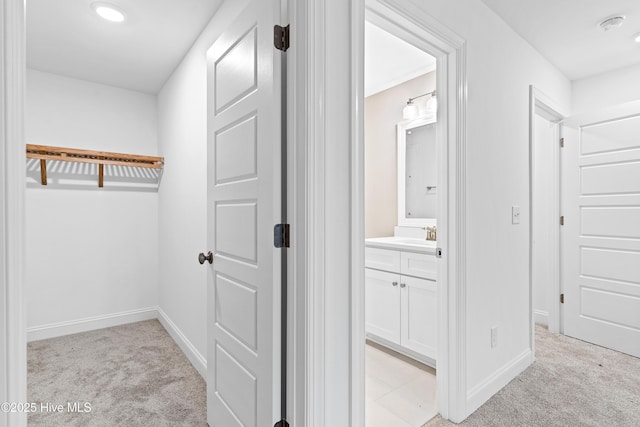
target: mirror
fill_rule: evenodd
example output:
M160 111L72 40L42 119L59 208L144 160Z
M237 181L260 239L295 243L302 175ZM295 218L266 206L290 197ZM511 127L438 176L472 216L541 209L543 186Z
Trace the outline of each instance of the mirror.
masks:
M437 195L436 117L430 117L401 122L397 124L398 174L398 226L407 226L422 227L436 225Z

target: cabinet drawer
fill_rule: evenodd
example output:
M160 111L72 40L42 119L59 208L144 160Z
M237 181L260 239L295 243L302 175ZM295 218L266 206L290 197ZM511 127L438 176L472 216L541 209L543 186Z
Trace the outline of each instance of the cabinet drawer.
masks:
M430 279L435 280L437 279L437 260L435 255L406 252L401 252L401 274Z
M365 267L370 268L400 273L401 256L399 251L382 249L377 248L365 247Z

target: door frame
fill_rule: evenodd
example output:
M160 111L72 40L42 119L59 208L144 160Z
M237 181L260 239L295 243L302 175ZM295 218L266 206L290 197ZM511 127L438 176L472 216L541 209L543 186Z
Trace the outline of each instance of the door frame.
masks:
M555 101L539 89L530 84L529 89L529 99L530 103L529 114L529 218L533 219L534 211L533 206L534 202L533 197L533 175L535 164L533 154L535 139L535 119L537 115L544 117L558 126L558 137L562 137L561 124L567 114ZM553 245L550 251L548 260L551 264L551 268L555 279L550 288L548 330L554 333L561 333L561 307L559 296L561 292L560 267L560 226L553 229ZM529 336L531 352L535 355L535 317L533 301L533 220L529 220L529 294L530 316ZM559 220L560 216L560 144L558 140L552 163L553 183L554 193L550 196L554 199L553 208L554 214Z
M26 331L26 312L23 292L25 264L24 260L25 222L25 155L24 116L26 68L25 21L25 7L24 0L0 0L0 21L5 29L0 35L0 49L2 53L0 60L0 97L3 101L0 105L0 124L2 124L0 135L0 261L3 273L0 277L0 305L4 316L0 318L0 376L0 402L27 402ZM26 413L0 413L0 424L12 427L17 426L21 427L27 424Z
M365 5L365 19L436 57L436 89L439 101L437 135L438 186L441 195L438 199L437 213L438 223L438 247L442 248L443 254L438 266L437 291L438 322L437 381L438 411L442 417L459 422L467 417L466 362L466 268L465 248L466 234L466 180L466 44L464 40L443 26L423 11L405 1L389 0L366 0ZM364 295L364 281L354 282L354 311L362 314L353 325L353 336L358 338L361 348L365 338L364 321ZM364 233L359 233L352 242L352 246L364 251ZM364 378L362 370L355 370L354 381L364 385ZM363 139L353 140L358 146L356 152L363 153ZM360 73L355 76L357 85L363 85L364 75ZM365 119L360 109L355 121L359 124ZM364 262L353 265L364 272ZM365 211L362 205L353 213ZM363 222L364 214L358 219ZM363 175L358 179L364 181Z
M416 5L400 0L307 0L292 3L291 99L292 128L289 133L298 141L292 174L297 182L292 198L294 233L292 242L296 283L295 324L303 326L294 334L304 348L295 360L296 385L305 397L296 405L297 423L310 426L335 425L363 426L365 417L364 362L364 190L363 121L364 32L365 10L388 22L404 36L438 54L439 109L448 111L449 123L446 128L447 150L439 153L448 170L441 178L449 185L443 193L439 228L447 240L440 243L444 251L439 279L439 342L438 409L444 418L460 422L467 417L466 352L466 108L467 101L466 66L466 42Z

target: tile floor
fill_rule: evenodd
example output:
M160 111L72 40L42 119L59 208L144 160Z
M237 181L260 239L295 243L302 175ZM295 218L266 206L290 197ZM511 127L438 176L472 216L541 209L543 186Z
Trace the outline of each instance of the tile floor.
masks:
M437 415L436 394L436 381L435 370L385 348L374 343L367 342L366 349L366 427L421 427L432 418Z

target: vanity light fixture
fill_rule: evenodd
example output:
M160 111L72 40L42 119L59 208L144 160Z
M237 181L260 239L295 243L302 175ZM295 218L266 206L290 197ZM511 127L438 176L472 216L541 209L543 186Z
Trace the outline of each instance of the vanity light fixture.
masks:
M121 23L125 21L126 17L125 13L121 9L114 5L109 3L101 2L95 2L91 4L92 8L98 16L108 21L116 23Z
M640 33L636 33L638 34L634 35L634 40L636 43L640 43Z
M431 96L430 100L427 102L427 106L428 110L435 112L437 108L437 104L436 91L434 91L417 96L409 99L406 105L403 109L403 119L416 119L419 115L419 111L418 106L413 103L413 101L419 98L426 96Z

